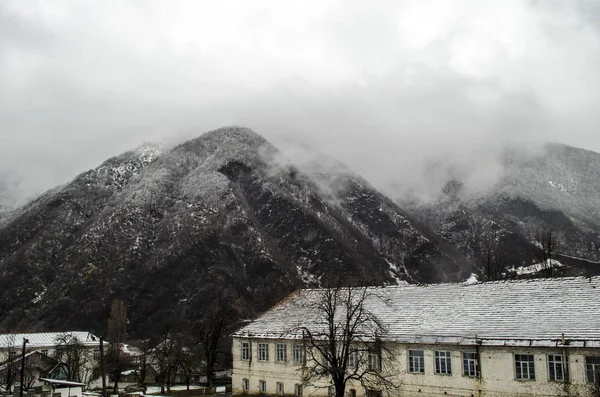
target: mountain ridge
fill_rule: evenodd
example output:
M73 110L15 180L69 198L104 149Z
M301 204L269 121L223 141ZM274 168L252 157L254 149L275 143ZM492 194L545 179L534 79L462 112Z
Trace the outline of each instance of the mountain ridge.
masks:
M463 278L466 274L458 262L433 243L411 222L400 208L360 178L346 175L338 181L343 187L324 194L322 182L281 160L281 153L257 133L244 128L230 127L212 131L160 153L152 150L133 151L111 158L95 169L82 173L71 182L45 193L21 209L0 231L0 328L27 328L33 323L37 329L53 329L60 326L83 327L100 330L112 299L123 299L130 307L136 334L141 335L164 325L166 321L193 321L218 293L226 295L236 310L249 314L258 312L297 287L329 282L338 275L344 275L358 283L389 284L407 280L424 282Z

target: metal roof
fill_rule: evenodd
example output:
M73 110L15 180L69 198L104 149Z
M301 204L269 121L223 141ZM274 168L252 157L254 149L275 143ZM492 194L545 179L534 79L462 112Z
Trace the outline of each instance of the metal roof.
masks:
M477 342L487 345L518 346L556 346L562 343L562 335L571 342L571 346L600 347L600 276L543 279L513 280L468 284L453 283L426 285L405 285L381 287L368 287L368 297L363 306L383 325L382 339L410 343L420 343L473 344ZM315 305L322 295L320 289L303 289L295 292L265 313L234 333L233 337L278 338L302 338L301 327L318 327L320 320Z
M47 378L39 378L40 381L44 381L44 382L61 386L66 386L70 387L73 386L78 386L82 387L86 385L83 383L76 382L63 380L59 380Z
M6 334L0 334L0 349L5 349L11 347L15 347L19 348L22 344L24 339L28 339L27 347L32 348L55 347L57 338L65 334L73 335L75 337L83 344L87 346L99 345L99 337L96 336L86 331L67 331L65 332L28 333Z

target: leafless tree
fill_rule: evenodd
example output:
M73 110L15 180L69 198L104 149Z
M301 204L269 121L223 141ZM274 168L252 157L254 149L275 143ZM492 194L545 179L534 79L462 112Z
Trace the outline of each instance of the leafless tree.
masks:
M184 349L181 332L167 328L161 335L160 342L152 350L152 359L156 367L157 373L157 382L161 384L161 393L165 393L165 385L166 387L166 392L170 392L170 388L177 373L180 362L182 353Z
M499 246L498 239L491 230L480 234L478 247L481 260L481 272L485 281L491 281L501 278L501 270L499 260Z
M136 375L136 380L141 386L145 387L148 380L148 369L150 365L150 356L149 341L145 340L136 343L136 347L140 350L140 354L136 358L136 362L137 368L135 373Z
M105 356L105 367L111 381L113 381L113 393L118 395L119 389L119 383L121 379L123 371L131 369L133 365L133 359L122 351L123 342L112 342Z
M0 373L2 387L8 392L12 392L12 388L17 376L18 369L16 363L18 356L18 343L14 334L11 334L6 337L7 349L3 351L0 351L0 363L3 367Z
M56 345L55 350L54 357L58 362L63 363L66 371L67 380L71 381L82 382L86 376L86 375L92 368L91 359L92 361L91 353L81 341L74 335L70 333L62 333L57 336L55 340Z
M347 384L354 382L361 384L364 388L377 394L382 392L393 393L399 388L399 384L394 380L395 370L390 352L380 338L385 331L377 317L364 307L367 299L380 299L371 293L369 289L360 287L338 287L315 291L319 296L314 302L314 309L318 316L317 321L311 326L300 327L306 349L306 363L303 369L303 383L314 385L316 381L329 379L333 385L336 397L344 397Z
M198 334L199 336L201 354L204 362L205 373L207 380L207 387L214 387L214 371L221 349L221 339L227 313L226 304L221 304L218 298L209 308L205 313L204 318L200 321Z
M552 228L536 228L534 234L534 238L538 249L535 250L535 258L540 264L542 270L542 274L547 277L551 277L555 276L555 271L553 262L556 252L559 248L560 244L557 234Z
M193 374L199 372L199 363L198 356L192 347L192 346L186 344L182 349L179 358L178 366L178 371L185 381L187 391L190 390L190 381Z

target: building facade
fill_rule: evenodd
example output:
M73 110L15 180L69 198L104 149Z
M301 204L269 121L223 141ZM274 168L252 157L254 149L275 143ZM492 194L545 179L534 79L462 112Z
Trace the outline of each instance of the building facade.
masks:
M469 284L414 285L370 288L374 297L365 302L365 307L382 323L386 333L381 336L388 353L382 360L400 387L392 393L404 396L432 395L473 396L546 396L590 394L600 381L600 277L582 278L523 280ZM306 384L302 375L311 362L306 360L305 343L300 329L310 327L315 318L313 301L319 296L318 290L300 290L233 334L233 390L235 394L305 395L332 395L331 382L327 377ZM346 391L348 396L378 395L377 391L366 390L357 382L348 384Z
M43 382L38 379L42 377L50 377L65 381L64 364L60 361L66 359L66 354L57 354L57 350L61 344L76 343L82 347L84 355L80 356L81 368L80 380L93 384L94 369L99 359L100 349L100 338L90 333L83 331L68 331L66 332L26 333L0 334L0 390L11 389L20 384L20 370L21 366L23 341L25 340L25 360L24 383L26 388L41 387Z

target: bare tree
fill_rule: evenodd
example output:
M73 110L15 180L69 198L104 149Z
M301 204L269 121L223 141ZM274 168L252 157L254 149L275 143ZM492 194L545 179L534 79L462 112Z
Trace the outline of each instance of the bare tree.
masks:
M303 383L313 385L315 381L329 379L333 385L336 397L344 397L347 384L354 382L361 384L364 388L376 394L386 391L389 395L400 387L394 380L394 372L392 355L380 339L385 330L374 314L365 308L366 299L379 299L366 288L339 287L326 288L318 292L319 296L313 305L318 318L313 326L300 328L303 333L307 360L303 372Z
M551 228L537 228L534 233L534 238L538 249L535 250L535 258L540 264L543 276L550 277L555 276L555 271L553 261L556 252L560 245L556 232Z
M0 373L2 387L8 392L11 392L16 379L18 370L16 362L17 361L18 347L15 334L11 334L6 337L5 341L7 342L7 349L3 351L0 351L0 363L3 367Z
M182 376L185 379L186 389L190 391L190 381L193 374L198 372L199 367L199 363L198 356L190 346L186 345L182 349L180 356L179 355L178 371Z
M165 384L166 386L166 392L170 392L170 388L177 373L183 349L181 333L168 328L161 334L161 341L152 349L152 358L156 366L157 372L157 382L161 384L161 393L165 393Z
M220 352L222 332L224 328L227 312L224 305L219 304L219 300L216 300L206 312L205 317L200 321L198 334L200 341L200 348L204 363L205 373L207 381L207 385L209 388L214 386L214 371Z
M132 358L124 354L122 350L122 342L112 342L105 356L105 367L111 381L113 381L113 393L118 395L119 389L119 383L121 379L123 371L130 369L133 364L132 362Z
M74 335L70 333L62 333L57 336L55 340L56 345L55 350L54 357L58 362L63 363L66 372L67 380L71 381L82 382L83 379L92 366L91 361L92 357L90 352L82 342Z
M135 373L136 375L136 381L145 389L148 378L148 370L150 363L150 354L149 343L146 339L145 341L141 341L136 344L140 352L136 359L137 368Z
M499 244L497 238L491 230L486 232L482 232L479 239L479 252L481 260L481 272L485 281L490 281L499 279L501 276L501 270L499 262Z

